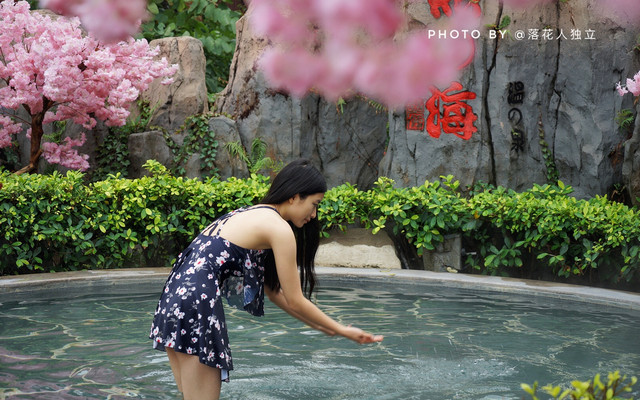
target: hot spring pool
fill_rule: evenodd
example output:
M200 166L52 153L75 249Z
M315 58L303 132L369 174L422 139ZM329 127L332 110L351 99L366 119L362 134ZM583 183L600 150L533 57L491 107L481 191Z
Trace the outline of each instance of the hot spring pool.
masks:
M566 296L538 295L525 291L477 290L436 281L359 276L347 278L320 274L321 289L316 298L321 308L333 318L385 336L383 343L359 346L343 338L330 338L301 324L267 302L266 316L260 318L226 307L235 368L230 383L222 385L222 399L350 399L523 399L520 383L565 384L575 379L588 380L595 374L618 370L631 376L640 372L640 307L617 307L611 302L575 301ZM143 282L101 285L78 283L43 290L0 294L0 399L178 399L178 395L165 354L152 349L147 334L163 280L156 278Z

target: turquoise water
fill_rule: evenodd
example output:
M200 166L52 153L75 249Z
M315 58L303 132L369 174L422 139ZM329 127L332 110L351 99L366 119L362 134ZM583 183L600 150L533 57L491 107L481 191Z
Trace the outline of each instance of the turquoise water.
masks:
M618 369L630 375L640 373L640 312L607 306L544 297L447 288L443 286L394 284L393 288L386 282L339 283L329 281L316 297L321 308L335 319L384 335L386 340L379 344L360 346L341 338L332 338L311 330L268 303L265 318L226 308L235 367L229 384L223 384L222 399L521 399L524 394L519 383L563 384ZM145 285L140 287L66 290L12 299L2 295L0 309L0 399L177 399L178 394L164 353L152 350L147 334L161 285Z

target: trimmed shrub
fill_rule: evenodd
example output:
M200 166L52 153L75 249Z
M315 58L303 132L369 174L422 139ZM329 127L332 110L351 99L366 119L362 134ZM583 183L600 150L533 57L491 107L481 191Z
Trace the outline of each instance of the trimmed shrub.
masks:
M244 180L232 178L225 181L211 180L204 182L197 180L171 176L163 166L153 160L146 164L152 176L131 180L113 176L105 180L85 185L82 173L70 171L64 176L57 173L50 175L15 175L0 171L0 225L2 229L0 240L1 274L28 273L34 271L64 271L88 268L113 268L151 265L168 265L173 257L189 243L197 233L218 216L236 208L252 204L260 199L268 188L268 177L257 176Z
M579 200L570 196L572 189L564 186L536 185L528 191L520 193L500 187L488 187L467 196L461 195L458 182L450 176L417 187L396 188L392 180L381 177L371 190L363 191L348 183L330 189L320 205L318 215L325 237L335 228L344 231L355 225L363 226L376 233L383 229L407 245L418 257L425 251L433 251L448 234L462 234L468 255L465 266L469 272L561 280L576 279L580 283L617 285L636 290L640 263L640 217L637 210L599 196L588 200ZM86 184L81 173L17 176L0 170L0 273L4 275L37 271L61 271L88 268L113 268L139 266L167 266L200 230L217 217L236 208L257 203L268 190L269 178L255 174L247 179L232 178L222 181L213 178L203 181L172 176L160 163L149 161L145 166L152 175L134 180L111 176L102 181Z

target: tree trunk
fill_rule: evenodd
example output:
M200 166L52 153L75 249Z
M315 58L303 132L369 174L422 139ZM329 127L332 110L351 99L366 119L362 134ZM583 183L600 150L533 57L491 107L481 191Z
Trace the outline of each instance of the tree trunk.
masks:
M16 176L25 173L29 173L33 171L37 168L37 163L42 153L41 144L42 137L44 133L43 126L43 122L45 111L32 115L31 124L31 133L30 156L29 164L16 172Z

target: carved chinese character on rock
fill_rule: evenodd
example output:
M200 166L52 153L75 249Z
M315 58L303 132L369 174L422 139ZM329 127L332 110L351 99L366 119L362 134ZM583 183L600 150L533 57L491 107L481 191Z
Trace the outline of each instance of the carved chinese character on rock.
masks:
M510 82L508 89L508 96L507 100L509 104L513 105L514 104L522 104L524 99L524 84L519 81L514 82Z
M406 130L411 130L424 131L425 124L424 111L424 107L422 103L409 106L405 109L406 121Z
M465 100L471 100L476 98L476 94L469 91L463 91L463 86L458 82L453 82L448 89L441 91L436 88L432 88L432 97L428 99L425 106L429 114L427 120L426 128L429 135L435 138L439 138L442 132L449 134L453 134L468 141L474 133L478 131L474 124L478 117L473 112L472 108Z
M517 153L525 151L525 145L526 141L524 128L522 123L523 117L522 111L515 106L508 111L508 116L511 126L511 142L512 140L511 150ZM519 81L509 82L507 101L509 105L523 104L525 96L525 88L523 82Z
M461 4L467 7L471 8L479 15L481 14L481 10L478 0L428 0L430 11L434 18L438 19L444 14L449 17L453 14L453 9Z
M512 141L511 150L517 153L524 151L525 141L524 132L521 127L522 117L523 119L522 112L517 108L513 108L508 112L508 117L510 121L512 126L511 133L511 137Z

